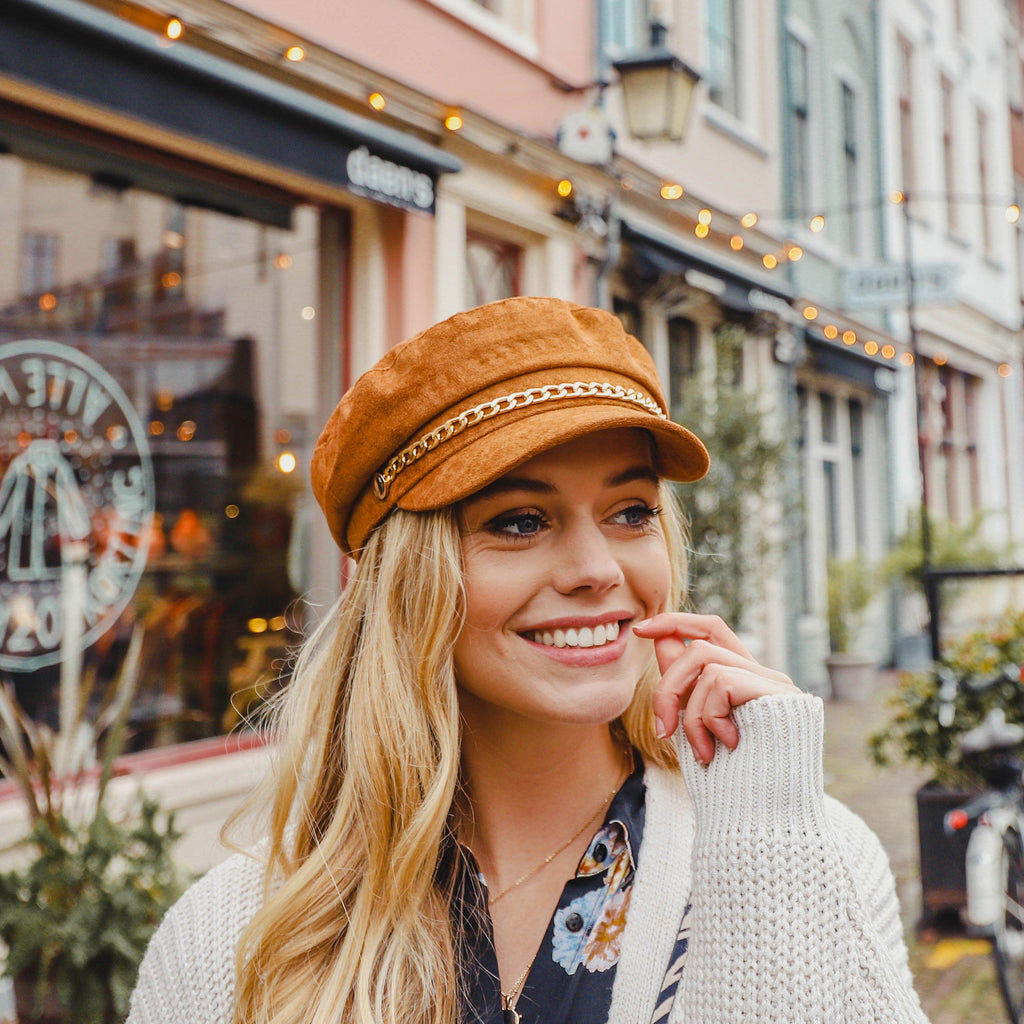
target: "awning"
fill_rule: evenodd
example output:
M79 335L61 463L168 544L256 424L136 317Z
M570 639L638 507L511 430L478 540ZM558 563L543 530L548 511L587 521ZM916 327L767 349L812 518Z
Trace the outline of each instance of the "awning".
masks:
M181 42L173 43L110 13L74 0L5 0L0 6L0 75L276 166L400 208L432 212L438 175L461 170L461 161L413 136L352 113L298 89ZM22 124L0 121L0 146L36 159L44 140ZM67 158L95 166L95 154L75 151L75 140L55 140ZM108 171L114 177L131 178L133 168L114 158ZM207 198L209 204L224 208L223 194ZM158 187L152 183L131 181L143 187Z
M715 295L723 306L738 312L770 311L795 324L800 318L789 304L790 292L784 287L766 284L683 248L678 241L647 228L623 221L621 228L622 239L630 245L636 259L638 273L645 279L653 279L665 274L677 274L694 287Z

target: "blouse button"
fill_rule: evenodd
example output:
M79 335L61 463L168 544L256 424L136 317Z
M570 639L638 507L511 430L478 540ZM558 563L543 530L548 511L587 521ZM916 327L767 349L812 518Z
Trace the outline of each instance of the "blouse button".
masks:
M603 862L607 856L608 852L607 848L604 843L599 843L593 848L592 855L594 860L598 862Z
M581 931L584 925L583 917L577 912L573 912L568 914L565 920L565 925L568 930L573 933L577 933Z

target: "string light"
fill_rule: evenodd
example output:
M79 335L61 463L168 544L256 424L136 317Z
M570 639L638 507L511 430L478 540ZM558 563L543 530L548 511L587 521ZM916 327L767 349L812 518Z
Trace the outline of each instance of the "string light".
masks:
M757 224L759 219L757 214L753 212L748 212L742 216L741 221L742 226L746 228L752 228Z
M697 219L699 224L707 226L712 222L712 214L711 210L704 208L699 211Z
M839 334L838 328L833 324L829 324L824 327L823 332L825 337L830 340L835 340Z
M800 260L804 254L801 246L794 244L789 244L786 250L786 255L791 261L796 262Z
M848 329L843 332L842 337L843 343L849 346L856 344L857 338L855 331Z
M809 226L810 230L815 233L819 233L823 231L826 225L825 217L821 215L815 215L810 221Z
M877 342L873 340L870 340L864 343L864 349L865 353L871 356L878 354L879 350L879 346Z
M882 357L888 360L895 358L896 351L895 347L889 343L887 343L881 347L881 353Z
M52 293L46 293L39 297L38 304L40 309L44 311L51 311L57 307L57 297Z
M378 112L383 111L386 106L387 102L383 94L378 91L374 91L369 94L367 101L370 107Z
M1007 206L1005 212L1005 217L1008 223L1015 224L1019 222L1021 217L1021 208L1018 204L1014 203Z
M289 451L284 451L279 454L276 461L277 467L282 473L289 474L295 470L297 465L297 460L295 455Z
M291 268L293 264L293 257L288 253L283 252L276 254L273 260L273 266L279 270L285 270Z
M568 179L562 179L557 184L556 189L559 196L566 198L572 194L573 188L572 182Z
M285 51L284 55L286 60L293 62L300 62L304 60L306 56L304 48L299 45L290 45Z
M444 125L446 129L452 132L458 132L463 126L463 118L457 113L449 113L444 120Z
M240 514L240 509L238 505L234 504L230 504L225 507L224 513L227 518L232 519L238 518Z
M168 20L165 29L166 37L172 40L176 40L180 39L184 31L184 26L182 21L178 17L173 17Z
M676 200L682 197L684 193L683 187L677 183L664 183L661 187L660 194L663 199L670 200Z
M697 237L702 239L708 237L710 230L707 224L699 223L694 227L694 232Z
M817 319L820 311L814 305L808 305L803 308L802 313L804 318L809 321L813 321Z
M915 361L913 353L905 350L900 356L899 360L902 365L906 367L909 367L913 365Z
M948 362L948 356L943 353L939 353L934 356L934 363L939 366L945 366Z
M730 246L735 251L739 251L743 249L745 243L741 235L733 235L730 239Z
M906 197L904 192L900 190L893 190L888 195L889 202L895 205L900 205L905 201Z
M778 260L774 254L770 253L766 253L762 258L762 262L765 267L770 270L776 268L778 264Z
M1000 377L1007 378L1011 376L1012 372L1012 367L1008 363L1004 363L999 366L997 371Z

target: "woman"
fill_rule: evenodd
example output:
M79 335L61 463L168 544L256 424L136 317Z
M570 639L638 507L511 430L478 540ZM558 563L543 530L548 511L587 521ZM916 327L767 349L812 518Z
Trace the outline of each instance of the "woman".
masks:
M344 595L301 653L282 708L276 770L268 785L269 838L257 857L234 856L196 885L172 911L151 944L133 1001L130 1024L406 1024L608 1022L923 1022L911 985L891 875L877 840L856 817L821 793L821 701L798 692L786 675L761 667L720 619L677 611L684 569L679 521L666 480L697 480L706 470L709 456L696 436L668 419L653 362L613 315L548 298L515 298L460 314L395 348L345 395L325 429L313 457L312 485L340 548L357 560Z

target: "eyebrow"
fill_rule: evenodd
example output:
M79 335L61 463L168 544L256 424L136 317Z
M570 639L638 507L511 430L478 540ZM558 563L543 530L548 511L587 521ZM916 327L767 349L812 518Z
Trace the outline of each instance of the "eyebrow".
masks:
M532 477L504 476L476 492L465 500L471 502L513 492L525 492L535 494L552 494L558 489L552 484ZM638 481L648 482L657 485L661 479L650 465L635 465L615 474L603 481L605 487L615 487Z

